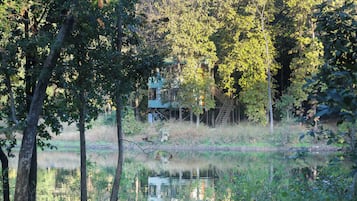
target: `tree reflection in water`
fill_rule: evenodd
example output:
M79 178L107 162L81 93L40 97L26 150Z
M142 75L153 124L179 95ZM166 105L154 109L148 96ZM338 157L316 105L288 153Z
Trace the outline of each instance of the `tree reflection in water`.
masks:
M164 163L155 159L155 155L144 155L126 156L123 177L121 185L120 200L144 201L142 200L152 201L181 200L185 201L196 200L212 201L261 200L353 200L349 196L349 188L352 182L351 173L352 163L344 161L339 161L332 164L330 162L334 155L309 154L302 158L291 157L292 153L221 153L175 153L173 159ZM62 167L53 167L53 164L61 164L61 162L55 163L51 161L50 166L42 165L38 175L38 182L37 201L51 200L55 201L66 200L74 201L79 200L80 192L79 185L80 174L79 167L71 168L67 165ZM93 154L89 157L92 162L88 162L88 199L93 200L108 200L110 193L115 167L108 159L116 157L106 153L98 155ZM10 174L13 191L16 172L11 169Z

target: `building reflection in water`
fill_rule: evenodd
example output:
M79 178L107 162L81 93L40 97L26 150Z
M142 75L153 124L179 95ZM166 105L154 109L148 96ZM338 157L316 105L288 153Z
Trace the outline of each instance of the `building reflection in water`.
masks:
M159 174L153 175L148 177L148 201L161 201L168 200L173 201L187 199L191 200L195 200L214 201L214 184L215 178L214 170L211 169L207 170L201 170L198 168L190 171L180 171L177 173L162 172Z

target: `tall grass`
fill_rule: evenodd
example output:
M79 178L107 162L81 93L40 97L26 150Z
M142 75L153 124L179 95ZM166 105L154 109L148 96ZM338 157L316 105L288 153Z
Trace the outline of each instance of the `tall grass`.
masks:
M312 143L312 138L307 137L300 141L300 136L307 131L306 128L297 124L279 124L275 126L275 132L272 134L269 133L269 128L267 127L246 122L235 125L229 125L213 128L203 125L196 127L196 125L188 122L180 122L172 121L170 122L166 122L158 126L158 125L147 128L147 133L151 136L158 136L158 129L164 129L168 131L170 135L168 144L185 145L217 145L221 146L228 145L244 145L265 146L270 145L277 146L294 145L304 143Z
M306 137L301 141L299 140L301 135L307 132L306 127L297 124L293 122L287 123L280 123L275 126L274 133L270 135L268 127L245 122L235 125L226 125L213 128L202 124L198 127L194 124L187 122L172 121L164 122L158 122L151 124L140 122L130 119L131 120L123 123L131 132L124 131L126 139L137 143L147 143L142 139L147 139L153 143L170 145L189 146L197 145L218 146L293 146L307 145L313 143L313 137ZM115 125L104 124L102 118L106 117L100 117L86 133L86 140L93 143L113 143L117 142L116 131ZM55 140L64 140L75 141L79 139L79 133L75 126L68 126L64 128L64 133L59 136L55 137ZM160 130L166 130L169 134L169 140L165 142L161 142Z

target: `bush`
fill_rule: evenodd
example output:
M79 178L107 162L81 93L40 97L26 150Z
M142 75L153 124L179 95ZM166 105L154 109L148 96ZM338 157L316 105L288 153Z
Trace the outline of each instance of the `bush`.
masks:
M133 135L138 134L143 130L144 126L145 125L141 122L138 122L135 117L134 110L130 108L127 108L124 113L123 118L122 126L123 128L123 132L127 135Z
M127 135L132 135L140 133L143 129L145 125L144 123L140 122L137 121L134 114L134 110L130 108L125 108L122 113L122 126L123 132ZM116 111L111 112L111 113L104 116L103 117L101 121L102 126L103 125L110 126L115 126L116 124Z

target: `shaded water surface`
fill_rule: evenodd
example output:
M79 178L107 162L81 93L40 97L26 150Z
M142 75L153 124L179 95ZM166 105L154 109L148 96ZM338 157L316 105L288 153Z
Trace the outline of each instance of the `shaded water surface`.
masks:
M251 200L353 200L350 196L350 187L352 183L351 169L353 164L340 160L336 154L288 153L264 153L252 152L248 153L236 152L173 152L157 151L149 154L137 153L126 154L123 177L120 189L120 200L144 201L202 200L206 201ZM53 152L40 152L39 157L39 166L37 200L44 201L68 200L73 201L79 200L80 188L79 153ZM116 155L109 152L91 153L88 162L88 197L92 200L109 200L110 192L112 185L116 162ZM10 172L12 188L14 185L16 172L13 168Z

